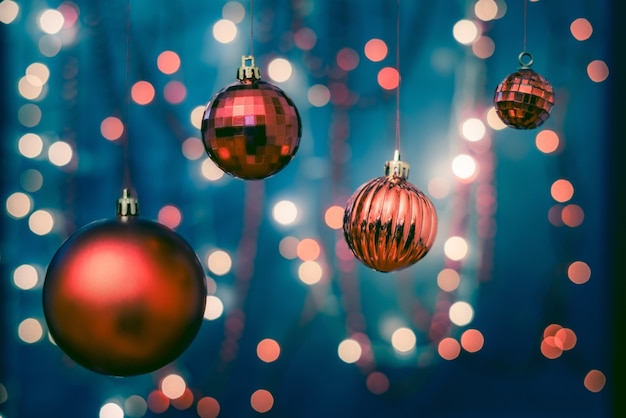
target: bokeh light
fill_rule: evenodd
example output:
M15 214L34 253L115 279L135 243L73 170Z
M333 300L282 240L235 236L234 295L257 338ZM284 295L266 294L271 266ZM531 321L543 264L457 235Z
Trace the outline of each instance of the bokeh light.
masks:
M187 387L184 392L180 397L171 400L171 405L175 408L179 410L184 410L192 406L194 400L194 396L191 390Z
M172 399L177 399L183 395L187 386L185 380L180 375L176 374L169 374L161 380L160 384L160 388L164 395L171 400Z
M32 289L36 287L38 283L38 274L37 269L33 266L28 264L24 264L19 266L14 270L13 275L13 281L15 286L23 290L28 290Z
M486 132L486 128L484 124L480 119L476 118L469 118L460 123L460 132L462 136L466 139L471 142L476 142L481 140L484 136Z
M390 385L389 380L386 375L381 372L376 371L369 374L366 380L366 385L368 389L371 393L379 395L384 393L388 390Z
M131 97L137 104L142 105L146 105L150 103L154 99L155 95L155 90L152 84L147 81L138 81L132 86L131 91Z
M449 180L443 177L439 176L435 176L429 180L427 188L429 193L433 198L438 199L442 199L448 196L450 189L450 184Z
M120 139L124 131L124 125L120 118L112 116L106 118L101 122L100 129L102 136L106 139L110 141L114 141Z
M214 25L212 31L214 37L219 43L226 44L232 42L236 38L237 34L237 28L234 22L230 20L226 19L219 19Z
M601 371L593 369L589 371L586 375L584 379L584 384L585 388L591 392L596 393L601 391L604 387L606 383L606 376Z
M335 205L330 207L325 211L324 218L326 225L332 229L338 230L343 227L343 219L345 211L343 207Z
M497 114L497 113L494 107L490 107L486 115L487 122L490 127L495 130L502 130L506 128L507 126L500 118Z
M264 362L269 363L273 362L277 360L280 354L280 346L276 340L269 338L265 338L258 343L256 351L258 358Z
M378 72L377 79L378 83L383 89L387 90L391 90L396 88L399 84L400 79L398 71L392 67L384 67Z
M294 223L297 219L298 215L298 209L294 202L287 200L281 200L274 205L272 213L275 221L282 225L290 225Z
M546 129L540 131L536 136L535 141L536 147L542 152L547 154L555 152L558 149L560 141L557 133L551 130Z
M298 276L300 280L304 283L308 285L313 285L319 282L322 278L323 272L321 265L315 261L304 261L300 266L298 270Z
M325 85L317 84L312 86L308 89L307 96L308 99L311 104L316 107L321 107L326 105L330 100L331 94L329 89Z
M21 340L26 343L30 344L35 343L41 340L43 336L43 328L41 324L37 319L33 318L27 318L20 323L18 327L18 335Z
M147 396L147 401L148 409L154 413L159 414L165 412L169 407L170 403L170 399L163 394L160 390L154 390Z
M244 18L246 13L244 6L240 3L236 1L230 1L224 5L222 9L222 15L224 19L228 19L235 23L240 23Z
M42 114L41 109L36 105L32 103L28 103L21 106L18 111L18 119L21 124L26 127L31 128L39 124L41 120Z
M285 82L291 77L292 73L292 67L291 63L287 60L283 58L274 58L268 65L268 74L270 78L276 82Z
M458 326L464 326L468 324L472 321L474 315L474 311L472 307L469 303L462 301L457 301L450 306L449 311L449 317L451 322Z
M216 296L212 295L208 295L206 298L204 316L205 319L210 320L214 320L219 318L222 316L224 309L223 301Z
M215 163L212 159L207 158L202 162L201 167L201 173L204 178L210 181L215 181L219 180L224 177L224 173ZM203 154L204 156L204 151Z
M288 236L280 240L279 246L279 251L282 256L287 259L293 259L297 257L297 248L299 241L298 239L292 236Z
M472 51L477 58L486 59L492 56L495 51L495 43L491 37L485 36L480 36L472 45Z
M47 234L51 232L54 226L54 219L52 215L49 211L41 209L34 212L29 216L29 228L34 234L42 236Z
M270 392L264 389L259 389L254 392L251 396L250 403L253 409L257 412L261 413L265 413L271 410L273 406L274 402L274 398Z
M484 336L479 330L475 329L467 329L461 336L461 344L462 348L469 352L473 353L478 351L483 348L484 342Z
M39 39L38 46L39 49L42 54L47 57L53 57L57 55L60 51L62 46L62 41L58 36L54 35L46 34Z
M584 219L584 212L582 208L578 205L574 204L569 204L562 208L561 215L562 223L570 227L575 227L579 226L583 223Z
M100 409L99 414L99 418L124 418L124 411L121 406L116 403L112 402L106 402Z
M311 28L303 27L298 30L294 35L294 42L298 48L302 50L307 51L311 50L315 46L317 39L315 32Z
M172 229L174 229L178 227L182 221L182 215L180 210L176 206L170 205L166 205L159 210L157 218L160 223Z
M572 198L574 193L574 189L572 185L568 180L562 179L557 179L551 186L551 195L554 200L558 202L562 203L566 202Z
M438 353L443 359L448 360L452 360L456 359L459 355L461 351L461 347L458 341L451 337L446 337L441 340L438 344L437 349Z
M157 58L157 66L159 70L165 74L172 74L178 71L181 65L181 61L179 55L173 51L167 50L160 53Z
M34 192L40 190L43 185L43 175L38 170L32 169L26 169L20 177L20 184L26 191L30 192Z
M583 18L577 18L571 23L570 28L571 33L574 38L579 41L583 41L589 39L593 32L593 28L591 24L587 19Z
M202 141L198 138L194 137L190 137L183 141L182 146L182 152L185 157L190 160L198 160L204 156L205 152L204 146Z
M460 283L460 277L459 273L455 270L450 268L444 268L438 273L437 278L437 283L440 289L447 292L452 292L457 289Z
M414 332L410 329L405 327L401 327L394 331L391 337L391 342L394 349L400 352L409 352L415 348L416 340L416 336Z
M361 357L362 353L362 349L360 344L356 340L348 338L343 340L338 347L338 355L341 360L349 364L357 362Z
M556 359L562 355L563 350L556 345L554 336L550 335L550 336L545 336L540 345L540 351L546 358L551 359Z
M197 412L199 417L204 418L215 418L219 416L220 410L220 404L215 398L211 397L203 397L198 401L197 406Z
M597 83L605 81L609 75L609 70L607 65L604 61L600 60L594 60L588 64L587 69L587 73L589 77L592 81Z
M14 1L10 0L6 0L1 2L0 3L0 22L5 24L9 24L13 22L17 18L20 9L18 4Z
M125 414L132 418L137 418L142 417L146 414L147 410L147 404L146 400L142 397L138 395L130 395L124 402L124 410Z
M452 236L445 241L444 246L444 253L450 260L457 261L465 258L469 250L468 242L463 238L458 236Z
M472 181L477 176L478 168L477 164L474 158L469 155L465 154L460 154L455 157L452 161L451 166L453 174L460 180L466 182Z
M64 18L62 14L58 10L52 9L46 9L39 17L39 25L42 31L48 34L55 34L59 32L63 27L64 23Z
M584 284L590 279L591 275L591 270L588 264L582 261L574 261L568 266L567 273L569 280L576 284Z
M355 69L358 65L360 60L358 53L354 49L345 47L341 49L337 54L336 59L338 67L345 71L351 71Z
M15 192L8 196L6 203L6 209L8 214L13 217L17 219L23 218L29 214L32 208L33 204L30 196L24 193L20 192Z
M387 56L388 48L385 42L381 39L373 38L368 41L365 45L364 50L365 56L370 60L374 62L378 62L383 60Z
M304 261L308 261L315 260L319 257L321 252L321 248L319 244L316 240L309 238L305 238L300 241L297 245L296 251L299 258Z
M460 43L464 45L470 45L478 39L480 35L480 30L478 26L474 21L466 19L462 19L457 22L453 27L453 35L455 40Z
M27 76L23 76L18 83L18 91L22 97L28 100L34 100L39 97L43 90L43 85L38 78L31 77Z
M33 82L33 80L38 80L40 85L44 85L48 81L50 74L50 70L44 63L34 62L27 67L25 73L28 78Z
M183 102L187 94L187 90L185 85L181 82L176 80L172 80L165 85L164 90L164 97L167 102L173 104L179 104Z
M477 18L483 21L489 21L495 19L498 14L498 7L497 3L493 0L478 0L474 6L474 12Z
M554 342L556 346L564 351L570 350L574 348L577 342L577 337L573 330L566 328L561 328L555 333L554 338Z
M71 146L67 143L63 141L55 141L48 149L48 157L51 163L54 165L61 167L69 164L72 159L73 155L73 151Z
M194 127L199 130L201 129L202 120L204 112L206 107L204 106L196 106L192 111L190 114L190 121L193 127Z
M219 276L224 275L231 271L232 264L232 260L229 254L222 250L217 250L210 253L207 259L207 266L211 272Z

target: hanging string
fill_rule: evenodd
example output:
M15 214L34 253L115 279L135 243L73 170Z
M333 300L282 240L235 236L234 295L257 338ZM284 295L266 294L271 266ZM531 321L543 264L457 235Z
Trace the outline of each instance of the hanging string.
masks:
M254 54L254 47L253 43L254 39L253 34L253 22L254 18L253 16L254 0L250 0L250 51L250 55L253 56Z
M396 88L396 111L395 144L395 148L398 152L400 149L400 83L400 18L400 0L397 0L396 21L396 68L398 76L398 84Z
M130 173L129 148L129 127L130 123L129 118L130 96L130 0L127 0L126 5L126 41L125 74L125 90L124 127L123 148L124 170L123 188L132 190L132 185Z
M523 48L522 52L526 52L526 39L527 19L527 0L524 0L524 7L523 26Z

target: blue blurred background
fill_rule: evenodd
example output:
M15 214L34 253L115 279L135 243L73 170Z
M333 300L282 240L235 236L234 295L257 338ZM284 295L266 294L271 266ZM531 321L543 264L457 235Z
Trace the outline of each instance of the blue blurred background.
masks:
M526 45L534 57L533 69L548 79L555 89L556 103L550 119L537 130L521 131L503 127L494 116L491 102L495 86L517 68L524 37L523 0L402 1L400 18L400 103L402 159L411 164L410 181L430 196L439 214L439 232L434 248L419 264L397 273L376 273L356 262L345 245L339 221L346 201L359 185L383 174L383 163L393 157L395 127L396 1L377 1L254 0L254 56L264 79L279 86L293 99L302 116L303 134L298 154L284 170L264 181L246 182L224 175L207 158L200 142L199 121L208 100L233 79L242 57L250 52L250 3L220 0L194 1L118 1L4 1L0 3L2 54L2 245L0 249L0 418L19 417L239 417L265 415L275 417L608 417L615 416L614 317L614 219L614 132L611 128L618 89L611 17L619 14L610 1L528 1ZM121 379L99 375L74 364L49 338L40 302L47 263L67 236L93 220L113 217L127 163L143 216L171 226L193 246L206 269L209 292L204 323L195 341L177 361L149 375ZM120 127L128 123L128 153Z

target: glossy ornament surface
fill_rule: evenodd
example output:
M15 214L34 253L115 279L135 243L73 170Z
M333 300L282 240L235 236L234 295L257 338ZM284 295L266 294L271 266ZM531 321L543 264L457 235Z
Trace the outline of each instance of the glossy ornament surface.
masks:
M427 196L407 180L408 174L408 164L399 161L397 153L397 159L386 164L386 175L372 180L360 186L347 202L343 224L344 236L349 247L357 259L370 268L382 272L388 272L409 267L424 257L433 245L437 230L437 216L434 206Z
M212 98L204 112L201 129L204 146L211 159L224 171L236 177L248 180L261 179L271 176L281 170L291 161L298 149L301 136L301 120L298 110L290 98L278 87L261 80L258 68L254 66L253 57L242 57L242 65L238 73L239 80L221 90Z
M553 87L543 76L530 69L532 58L529 53L522 53L519 58L521 66L518 70L507 77L498 85L494 93L494 103L497 114L506 125L516 129L533 129L541 125L549 118L555 99ZM527 63L522 62L524 57L531 58Z
M43 308L49 330L56 344L71 358L79 364L95 372L117 376L128 376L151 372L173 361L191 344L202 323L206 297L205 275L202 266L193 250L182 237L163 225L128 214L114 219L93 222L72 235L57 251L48 267L43 289Z

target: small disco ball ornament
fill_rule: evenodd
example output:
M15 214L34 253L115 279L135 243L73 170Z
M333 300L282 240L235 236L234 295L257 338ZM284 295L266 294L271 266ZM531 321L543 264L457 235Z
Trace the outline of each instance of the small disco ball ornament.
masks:
M298 110L290 98L279 88L260 79L259 69L254 64L254 58L250 56L242 56L242 65L238 71L238 81L226 87L217 93L208 104L203 116L201 130L204 146L210 158L224 171L236 177L247 180L263 179L275 174L286 166L294 156L298 149L301 136L301 120Z
M549 116L555 100L553 87L544 77L530 69L533 62L532 55L526 51L519 55L520 69L505 78L497 87L494 94L494 101L496 112L501 120L507 125L516 129L533 129L541 125Z
M126 189L118 203L118 218L93 222L72 235L56 252L47 270L43 290L43 310L50 333L56 344L75 362L95 372L116 376L132 376L157 370L176 359L193 341L202 323L206 297L205 273L195 253L185 240L168 228L158 223L137 218L137 202Z
M408 164L399 160L399 152L396 150L393 161L388 161L385 166L385 176L374 179L360 186L347 202L343 224L344 236L349 247L357 259L370 268L382 272L388 272L409 267L424 257L433 245L436 235L438 222L435 208L427 196L407 180L409 168Z

